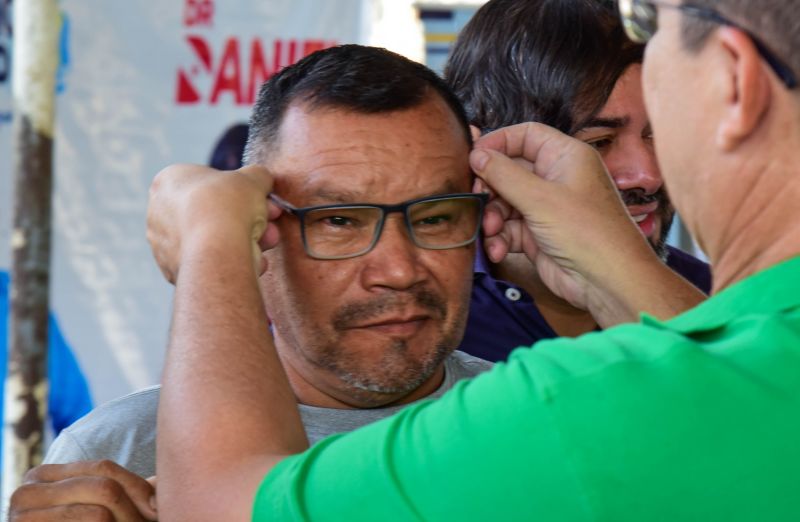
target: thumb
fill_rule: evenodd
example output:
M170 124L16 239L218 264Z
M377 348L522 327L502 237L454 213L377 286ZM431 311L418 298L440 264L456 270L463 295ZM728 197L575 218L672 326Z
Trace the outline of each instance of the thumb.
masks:
M470 154L470 165L477 176L486 182L492 190L523 215L530 215L530 211L535 208L537 195L546 189L547 182L538 177L535 173L523 167L507 156L499 152L488 149L475 149Z

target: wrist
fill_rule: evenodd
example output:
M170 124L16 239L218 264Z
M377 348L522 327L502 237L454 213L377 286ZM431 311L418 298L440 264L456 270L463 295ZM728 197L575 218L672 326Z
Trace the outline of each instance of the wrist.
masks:
M252 262L253 250L258 248L244 227L230 228L211 226L207 227L197 227L183 237L178 262L178 269L182 268L189 264L201 261L209 262L213 265L232 263L242 266Z
M662 299L665 288L664 282L674 274L658 257L644 238L639 235L635 241L629 241L622 245L617 243L601 252L593 251L593 259L592 268L585 273L587 284L587 308L601 327L606 328L620 323L637 321L641 312L648 311L653 303Z

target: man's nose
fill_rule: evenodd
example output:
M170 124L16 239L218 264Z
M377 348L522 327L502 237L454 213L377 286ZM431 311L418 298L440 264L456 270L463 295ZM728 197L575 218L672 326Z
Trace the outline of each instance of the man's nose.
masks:
M625 190L639 188L644 190L646 194L653 194L663 187L663 182L652 145L642 141L633 146L619 149L613 152L613 156L604 158L608 169L618 189Z
M370 289L383 287L398 290L407 289L425 280L426 276L426 270L420 256L422 250L413 243L402 216L387 216L382 232L375 246L370 252L363 256L363 261L367 264L361 272L365 288Z

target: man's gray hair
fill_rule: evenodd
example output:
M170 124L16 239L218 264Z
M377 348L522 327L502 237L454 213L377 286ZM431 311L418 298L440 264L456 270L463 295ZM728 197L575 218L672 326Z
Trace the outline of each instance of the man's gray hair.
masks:
M800 17L797 12L798 6L796 0L684 0L682 4L689 4L714 10L753 34L772 52L792 70L796 76L800 74L800 53L796 52L800 47ZM683 39L687 48L694 51L700 50L709 35L718 25L689 14L683 16Z

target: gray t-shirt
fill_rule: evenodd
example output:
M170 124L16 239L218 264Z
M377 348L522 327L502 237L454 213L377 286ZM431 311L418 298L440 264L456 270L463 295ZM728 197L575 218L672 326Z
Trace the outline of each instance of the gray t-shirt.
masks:
M156 436L157 409L160 386L153 386L109 402L100 406L61 433L51 446L43 462L52 464L104 459L111 460L145 478L155 474ZM392 415L407 405L362 410L324 408L299 405L301 416L311 445L331 434L347 432ZM441 386L426 398L438 398L451 388L459 380L472 377L491 368L492 363L474 357L457 350L445 360L445 377Z

